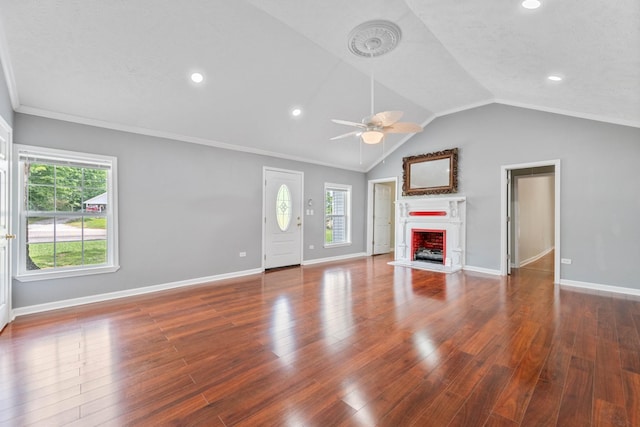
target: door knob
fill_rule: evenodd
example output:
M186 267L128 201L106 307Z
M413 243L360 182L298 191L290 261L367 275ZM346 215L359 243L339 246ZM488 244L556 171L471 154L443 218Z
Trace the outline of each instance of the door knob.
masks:
M16 238L16 235L14 234L7 234L3 237L8 240Z

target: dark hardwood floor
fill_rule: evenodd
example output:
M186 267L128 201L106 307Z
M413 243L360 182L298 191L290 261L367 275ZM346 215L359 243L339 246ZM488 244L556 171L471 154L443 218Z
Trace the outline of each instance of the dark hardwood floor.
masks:
M389 266L387 255L349 261L276 271L254 276L16 318L0 335L0 425L273 426L369 426L640 426L640 301L630 297L580 292L553 286L551 272L521 268L508 278L462 272L449 275Z
M553 273L555 264L554 260L555 252L551 251L539 259L524 266L520 267L520 269L536 270L549 272Z

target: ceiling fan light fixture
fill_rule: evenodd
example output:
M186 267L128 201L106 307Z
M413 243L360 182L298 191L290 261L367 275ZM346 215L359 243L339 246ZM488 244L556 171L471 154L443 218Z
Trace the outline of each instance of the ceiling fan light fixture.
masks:
M381 142L384 136L384 133L380 131L376 130L366 130L368 131L364 131L361 135L362 141L367 144L377 144Z
M198 72L195 72L191 74L190 79L195 83L202 83L204 79L204 75L202 73Z
M538 0L524 0L521 4L524 8L529 9L536 9L540 7L541 5L540 1Z

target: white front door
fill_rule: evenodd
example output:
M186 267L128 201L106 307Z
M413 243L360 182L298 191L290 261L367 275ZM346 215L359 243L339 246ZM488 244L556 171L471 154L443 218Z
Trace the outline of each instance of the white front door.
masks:
M373 239L373 254L381 254L390 252L391 218L391 190L388 185L375 183L374 186L374 222L373 226L374 230Z
M11 147L11 130L0 117L0 332L9 321L10 315L10 289L11 283L10 264L10 247L9 242L14 236L10 234L9 177L9 159Z
M302 260L302 182L303 176L301 172L264 168L265 181L264 200L264 265L265 269L301 264Z

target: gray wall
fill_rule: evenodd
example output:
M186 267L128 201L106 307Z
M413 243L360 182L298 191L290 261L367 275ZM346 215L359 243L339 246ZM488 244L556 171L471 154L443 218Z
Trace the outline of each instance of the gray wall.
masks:
M0 115L12 128L13 126L14 114L6 81L6 77L1 62L0 63Z
M500 167L506 165L557 159L561 159L561 257L573 259L572 265L561 265L561 279L640 289L640 263L640 167L640 129L496 104L492 104L439 118L430 123L423 132L415 136L367 174L367 180L397 175L401 181L403 157L459 147L459 195L467 197L467 265L496 270L500 269Z
M366 179L362 173L164 139L76 124L16 113L14 137L16 143L116 156L118 160L119 251L121 269L116 273L32 282L13 281L13 304L14 308L147 286L260 268L262 249L262 188L263 166L304 171L304 200L314 199L315 216L305 216L303 260L310 260L364 252L366 197ZM323 248L324 227L322 206L325 181L352 185L353 223L351 246L327 249ZM238 257L241 251L248 253L245 258Z

